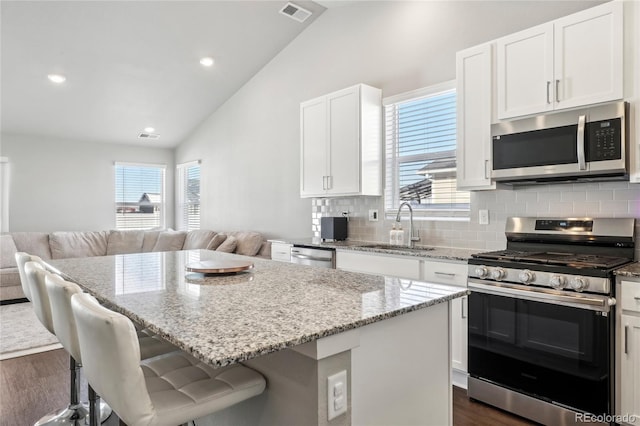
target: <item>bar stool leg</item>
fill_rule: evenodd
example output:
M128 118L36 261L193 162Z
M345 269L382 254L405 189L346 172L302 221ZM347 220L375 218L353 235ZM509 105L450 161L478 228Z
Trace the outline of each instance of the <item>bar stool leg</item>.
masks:
M43 417L35 423L35 426L54 425L71 425L76 426L85 425L89 412L83 405L79 403L80 387L80 382L79 378L80 372L80 366L76 362L74 358L70 356L70 402L67 407L48 414Z

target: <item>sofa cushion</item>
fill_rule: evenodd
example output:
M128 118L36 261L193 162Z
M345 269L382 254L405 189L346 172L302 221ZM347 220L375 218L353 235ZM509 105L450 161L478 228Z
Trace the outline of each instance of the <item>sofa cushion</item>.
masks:
M228 235L234 236L237 240L237 247L235 251L238 254L250 256L255 256L259 251L264 241L264 237L259 232L243 231L241 232L232 232Z
M213 238L217 234L213 231L207 230L194 230L188 232L186 237L182 248L183 250L196 249L206 249Z
M233 236L228 236L225 240L221 245L217 247L216 251L226 252L229 253L233 253L236 249L238 240Z
M139 253L142 251L143 243L145 235L144 231L136 230L110 230L107 243L107 255L125 254L132 253Z
M53 232L50 236L50 245L52 258L55 259L101 256L106 255L107 249L107 239L108 233L105 231L100 231L96 232Z
M17 286L21 287L20 275L17 267L9 267L0 269L0 287Z
M144 232L144 239L142 248L142 252L151 252L157 242L159 236L162 230L149 230Z
M41 232L12 232L11 234L18 251L27 253L33 255L35 255L43 259L51 259L52 257L49 241L49 234Z
M4 268L17 267L15 256L17 249L13 239L10 234L0 235L0 268Z
M172 251L181 250L184 244L186 238L187 232L185 231L164 231L159 234L158 239L155 245L152 250L153 252L166 251Z
M227 235L222 233L217 233L212 239L207 247L208 250L215 250L227 239Z

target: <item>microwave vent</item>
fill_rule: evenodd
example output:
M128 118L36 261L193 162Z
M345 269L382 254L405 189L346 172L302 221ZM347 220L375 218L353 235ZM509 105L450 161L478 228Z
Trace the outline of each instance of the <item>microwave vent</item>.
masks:
M303 22L311 16L312 12L290 2L289 2L278 12L293 19L299 22Z

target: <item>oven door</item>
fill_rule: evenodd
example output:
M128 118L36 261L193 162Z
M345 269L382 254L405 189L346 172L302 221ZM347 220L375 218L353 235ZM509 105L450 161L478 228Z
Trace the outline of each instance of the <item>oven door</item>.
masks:
M469 286L471 293L469 297L469 374L473 377L483 379L542 400L576 410L596 414L611 414L611 360L612 316L608 312L611 301L605 296L575 294L577 298L559 291L522 289L517 285L501 284L497 286L471 279Z

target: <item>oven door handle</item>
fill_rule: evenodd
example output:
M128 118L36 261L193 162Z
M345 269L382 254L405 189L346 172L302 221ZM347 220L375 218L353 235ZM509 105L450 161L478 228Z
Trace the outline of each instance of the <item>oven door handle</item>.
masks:
M609 312L611 306L615 305L616 299L606 296L588 295L580 294L570 295L562 294L562 291L539 289L528 289L524 290L508 283L490 284L485 284L479 280L469 278L468 285L469 290L480 293L517 298L525 300L568 306L604 312Z

